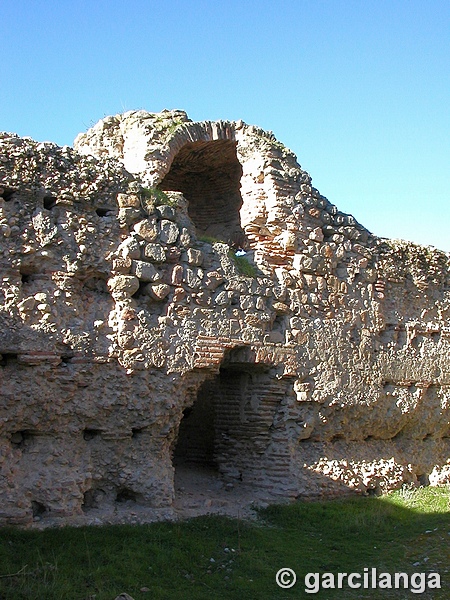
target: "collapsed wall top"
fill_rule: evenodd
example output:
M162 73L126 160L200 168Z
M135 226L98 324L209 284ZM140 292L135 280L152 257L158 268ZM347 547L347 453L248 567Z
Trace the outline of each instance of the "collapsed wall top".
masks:
M310 176L298 165L295 155L276 139L272 133L239 121L192 122L182 110L157 112L136 111L105 118L75 140L75 149L81 154L94 156L98 158L112 157L118 160L146 186L182 192L189 203L189 214L196 227L197 235L212 237L253 252L255 260L264 272L271 273L276 266L287 265L292 268L294 255L303 249L308 240L321 242L325 240L339 243L347 239L365 244L371 237L368 231L357 223L353 217L342 213L312 186ZM310 263L314 271L318 266L307 257L296 258L297 262Z

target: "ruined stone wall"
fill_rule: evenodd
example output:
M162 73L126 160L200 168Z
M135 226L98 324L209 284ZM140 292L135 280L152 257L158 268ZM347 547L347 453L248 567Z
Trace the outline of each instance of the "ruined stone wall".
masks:
M407 243L378 239L319 194L292 154L269 133L240 122L191 122L181 110L155 114L137 111L106 118L77 138L74 150L2 133L0 140L0 257L2 274L0 296L0 522L25 523L50 516L89 518L101 506L114 510L131 502L151 507L170 507L174 498L174 470L178 458L213 462L225 481L239 481L280 497L331 495L351 489L367 492L395 487L406 481L437 484L450 481L449 340L449 256L441 252ZM207 451L199 442L208 428ZM235 259L235 249L245 249L244 259Z

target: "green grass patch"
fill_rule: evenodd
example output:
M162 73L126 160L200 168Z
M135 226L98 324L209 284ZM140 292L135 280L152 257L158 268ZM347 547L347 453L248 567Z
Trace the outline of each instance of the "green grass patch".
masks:
M215 237L206 235L201 235L198 237L198 241L210 244L212 245L216 243L227 243Z
M256 267L251 263L249 261L246 256L242 255L236 255L236 251L229 247L228 255L233 261L237 268L239 273L242 275L253 278L257 277L258 272ZM197 238L199 242L207 243L212 245L216 243L221 243L229 245L229 242L224 241L214 237L206 235L201 235Z
M142 188L140 192L140 196L141 204L144 210L149 213L153 212L154 206L167 205L173 207L177 207L177 203L174 198L170 198L164 191L156 187L152 187L150 188Z
M126 592L136 600L173 600L184 598L191 600L269 600L315 597L327 600L335 598L407 598L417 596L405 590L370 590L359 589L323 590L313 596L304 592L304 576L310 572L362 572L365 567L387 572L403 571L409 573L437 570L441 574L442 589L419 597L441 600L449 598L450 532L449 489L425 488L407 494L400 492L380 498L360 498L322 502L301 502L285 506L272 506L260 512L259 522L253 523L218 517L203 517L180 523L156 523L143 526L120 526L49 529L44 532L0 529L0 598L6 600L113 600L120 592ZM290 567L297 572L297 585L291 589L283 590L275 584L275 574L281 567Z
M234 261L240 274L248 277L255 278L257 275L257 270L255 266L249 262L245 256L237 256L234 251L230 250L229 255Z

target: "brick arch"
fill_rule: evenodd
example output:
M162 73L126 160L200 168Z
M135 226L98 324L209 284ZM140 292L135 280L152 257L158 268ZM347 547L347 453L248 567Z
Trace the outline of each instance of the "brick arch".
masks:
M197 127L194 131L197 135L189 135L190 141L186 141L184 136L174 141L171 147L168 171L157 186L164 191L181 191L189 203L188 212L196 228L198 236L207 236L219 239L237 247L247 246L245 235L241 225L240 212L243 203L240 190L242 173L242 166L237 157L236 146L231 129L226 129L219 135Z
M213 469L224 481L241 482L254 488L290 493L291 484L292 462L289 445L280 448L278 438L287 436L282 416L285 410L286 398L293 393L291 378L276 378L277 368L275 357L259 355L257 348L241 345L227 348L223 353L217 352L215 362L217 370L214 375L210 370L191 398L178 425L173 448L173 461L176 476L184 479L198 469Z

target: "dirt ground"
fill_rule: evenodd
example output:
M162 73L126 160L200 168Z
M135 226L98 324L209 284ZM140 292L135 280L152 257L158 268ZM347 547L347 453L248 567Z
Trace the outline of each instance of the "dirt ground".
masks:
M129 500L100 508L94 508L83 514L63 518L46 515L36 518L30 528L41 529L66 525L72 526L120 524L141 524L164 520L175 521L210 514L216 514L249 520L257 519L257 507L264 507L271 503L283 501L280 497L273 496L263 491L254 489L239 482L227 483L223 481L215 470L202 466L188 466L178 465L175 470L174 486L175 490L175 498L172 506L161 508L150 508Z

